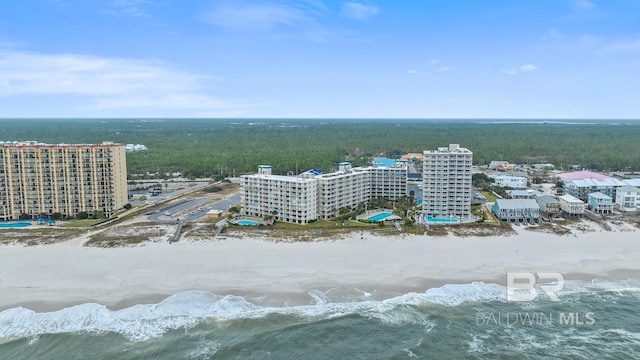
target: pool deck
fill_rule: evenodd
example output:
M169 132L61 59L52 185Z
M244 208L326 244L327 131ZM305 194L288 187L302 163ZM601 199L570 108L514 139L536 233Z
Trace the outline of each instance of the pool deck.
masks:
M358 220L362 220L378 222L384 221L387 217L393 216L392 210L390 209L375 209L377 210L370 211L357 217ZM384 214L385 216L378 218L377 217L382 215Z

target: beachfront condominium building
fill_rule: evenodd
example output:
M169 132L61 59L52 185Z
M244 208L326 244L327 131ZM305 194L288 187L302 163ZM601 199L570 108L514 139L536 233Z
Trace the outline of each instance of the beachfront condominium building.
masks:
M352 168L350 163L344 162L339 164L339 170L335 172L314 176L318 183L318 214L320 219L329 219L337 217L341 213L341 209L348 208L349 212L355 209L360 203L367 202L371 199L371 175L370 168L362 168L360 167Z
M435 150L424 151L423 166L423 215L428 218L447 218L451 217L468 218L471 214L470 210L472 193L471 174L473 152L456 144L451 144L447 147L441 147Z
M28 141L26 142L0 142L0 220L12 220L30 218L34 219L42 216L51 217L74 217L81 213L89 215L100 213L108 218L127 203L127 179L125 145L105 142L99 145L71 145L65 144L51 145Z
M371 174L371 198L383 197L394 200L407 195L408 164L407 160L401 160L395 160L395 164L388 166L380 166L367 168Z
M301 224L305 224L317 219L317 180L300 176L288 176L272 175L272 168L268 165L260 165L257 174L247 175L242 176L244 189L244 201L243 214L262 218L266 216L273 216L275 220Z
M401 161L393 166L352 167L349 162L340 163L338 171L325 174L313 172L306 172L297 176L288 176L272 175L270 165L260 165L257 174L247 175L242 176L244 188L244 203L243 214L262 218L270 215L275 216L275 220L305 224L316 219L331 219L340 215L346 209L350 212L356 209L360 204L369 202L373 197L386 197L393 200L406 195L407 169L406 162Z

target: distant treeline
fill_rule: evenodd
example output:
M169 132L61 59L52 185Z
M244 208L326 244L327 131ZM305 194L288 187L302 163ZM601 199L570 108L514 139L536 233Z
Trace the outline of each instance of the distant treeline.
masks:
M640 171L640 123L629 122L625 124L603 123L599 124L538 122L520 123L483 123L478 121L382 120L308 120L160 119L2 119L0 123L0 141L23 140L35 140L48 143L99 143L106 140L124 143L139 143L148 146L149 150L127 154L128 170L131 175L159 171L160 173L180 171L186 176L236 175L254 172L259 164L272 164L274 173L282 174L316 168L328 171L336 169L338 162L348 159L356 165L364 164L373 156L383 154L389 157L396 157L406 152L418 152L457 143L474 151L474 164L487 164L492 160L505 160L518 163L548 162L564 168L575 165L596 170ZM356 157L356 148L361 153Z

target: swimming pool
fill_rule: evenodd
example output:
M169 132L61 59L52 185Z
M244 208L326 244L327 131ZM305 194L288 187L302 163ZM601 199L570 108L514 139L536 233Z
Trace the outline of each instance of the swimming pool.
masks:
M437 223L457 223L461 222L457 219L453 218L437 218L429 216L428 215L427 220L428 222Z
M0 223L0 228L17 228L29 226L31 225L31 223L25 222L19 222L15 223Z
M388 212L382 212L375 215L368 217L367 220L372 221L381 221L386 218L392 215L392 213Z
M247 220L240 220L236 222L236 224L244 226L251 226L262 225L262 223L257 221Z

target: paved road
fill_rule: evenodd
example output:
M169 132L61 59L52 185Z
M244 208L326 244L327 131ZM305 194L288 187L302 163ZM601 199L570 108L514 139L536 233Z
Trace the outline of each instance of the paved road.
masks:
M241 201L242 197L241 193L235 193L229 197L221 200L211 205L211 209L227 211L232 207L238 205Z
M187 183L170 183L170 188L167 190L162 187L163 191L161 195L157 196L151 196L148 191L135 192L139 195L147 196L147 199L144 201L130 199L130 203L135 206L153 205L157 202L179 197L189 192L204 188L211 184L208 182L191 182ZM171 187L182 187L180 190L176 190ZM156 183L159 181L154 181L152 182Z
M207 201L206 197L200 199L188 200L182 201L176 204L163 208L157 213L150 215L149 220L153 221L162 222L174 222L178 219L182 219L189 220L188 215L183 212L198 207Z
M217 210L228 211L228 209L239 204L242 199L242 195L239 193L234 193L228 197L205 207L201 206L208 200L205 198L190 200L186 200L162 209L157 213L149 216L149 221L162 222L175 222L178 218L182 221L191 221L206 216L207 212L213 209Z

